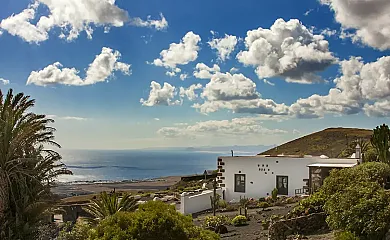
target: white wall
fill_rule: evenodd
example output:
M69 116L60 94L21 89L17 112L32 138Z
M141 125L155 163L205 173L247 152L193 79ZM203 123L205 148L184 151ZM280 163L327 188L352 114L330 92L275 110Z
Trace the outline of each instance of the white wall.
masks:
M313 163L356 163L356 159L322 159L318 157L292 158L294 157L275 157L254 156L250 157L220 157L224 163L223 168L225 170L220 177L225 177L220 183L225 184L225 197L227 201L239 201L240 197L255 198L266 197L267 195L271 195L272 190L276 187L276 176L288 176L288 195L291 196L295 195L295 190L303 188L305 184L304 179L309 179L309 168L306 166ZM245 193L234 192L234 174L246 174L246 188ZM259 168L265 168L267 171L259 171Z
M210 196L213 196L213 190L206 190L201 193L193 195L191 195L185 192L181 194L180 212L183 214L190 214L200 212L206 210L211 209L211 203ZM222 188L221 190L220 188L216 190L217 194L221 195L221 199L222 197Z

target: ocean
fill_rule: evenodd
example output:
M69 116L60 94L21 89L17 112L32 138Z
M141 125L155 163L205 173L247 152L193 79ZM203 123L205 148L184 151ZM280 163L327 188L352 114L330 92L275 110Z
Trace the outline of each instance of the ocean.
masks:
M159 150L65 150L61 149L60 152L63 158L62 160L73 173L73 176L60 176L58 182L79 182L79 183L92 181L96 182L134 180L142 180L168 176L198 174L202 174L206 169L209 170L217 169L217 157L223 155L229 155L229 152L207 152L176 150L169 150L165 151Z

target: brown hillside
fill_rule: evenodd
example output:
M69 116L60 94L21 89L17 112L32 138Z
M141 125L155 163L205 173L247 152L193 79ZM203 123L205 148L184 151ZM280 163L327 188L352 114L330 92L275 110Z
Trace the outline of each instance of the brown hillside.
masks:
M324 130L310 134L305 136L286 143L272 149L271 149L259 154L274 155L280 154L291 155L320 155L324 154L330 157L338 157L343 150L347 148L347 144L359 138L365 139L369 140L372 134L372 130L352 128L329 128Z

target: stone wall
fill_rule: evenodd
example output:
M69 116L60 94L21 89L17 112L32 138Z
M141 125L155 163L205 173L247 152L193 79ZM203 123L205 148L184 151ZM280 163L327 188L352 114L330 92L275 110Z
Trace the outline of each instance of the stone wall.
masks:
M288 235L299 233L297 234L309 234L322 229L327 229L328 227L326 223L326 213L315 213L308 215L286 220L282 220L274 223L270 225L269 230L269 240L285 240Z

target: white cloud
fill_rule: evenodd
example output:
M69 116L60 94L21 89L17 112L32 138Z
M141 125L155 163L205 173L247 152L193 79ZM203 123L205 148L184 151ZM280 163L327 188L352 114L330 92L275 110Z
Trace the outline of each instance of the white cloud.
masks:
M240 70L238 68L232 67L229 72L233 74L234 73L236 73Z
M217 73L212 76L209 83L205 87L201 96L209 101L227 101L241 99L249 100L258 98L259 94L256 89L256 85L253 81L241 74Z
M327 37L333 36L337 34L337 30L334 30L333 28L333 30L329 28L326 28L321 31L321 35L322 35L329 36Z
M7 85L11 82L9 80L2 78L0 78L0 83L2 83L3 85Z
M306 16L307 16L315 9L310 9L303 14Z
M183 81L188 78L188 74L180 74L180 79Z
M369 104L365 104L363 108L364 111L367 116L374 117L389 117L390 115L390 100L382 100L384 101L375 102L375 103L371 105Z
M179 94L182 99L185 97L187 97L188 100L192 101L196 100L199 96L199 95L195 93L195 89L196 90L202 89L202 85L200 84L194 84L187 88L180 87Z
M340 0L320 0L321 3L329 6L335 13L335 20L341 24L343 28L356 30L356 38L353 38L354 41L359 40L365 44L381 50L390 49L390 1L386 0L366 0L362 1Z
M140 102L144 106L150 106L148 107L160 105L163 106L176 105L180 103L178 100L174 101L173 100L176 94L175 87L165 82L162 88L158 82L152 81L150 85L151 90L150 91L149 96L147 100L142 99L141 97Z
M212 68L208 67L206 64L202 63L198 63L195 68L196 69L193 73L193 74L196 78L203 79L210 79L215 73L220 72L220 67L216 64L214 64Z
M348 60L340 61L341 76L335 79L336 86L330 90L328 95L322 96L316 94L304 99L300 99L290 107L290 114L300 117L321 117L326 114L331 113L339 115L344 114L355 114L364 110L368 116L385 116L387 109L386 104L390 97L390 56L386 57L382 57L371 63L364 63L362 57L352 57Z
M130 20L130 24L141 27L145 27L154 28L157 30L164 30L168 28L168 22L161 12L160 14L161 20L155 20L151 19L151 16L149 16L148 15L147 20L142 20L141 18L137 17Z
M158 134L168 138L187 137L192 137L194 138L206 136L234 136L253 135L257 135L261 134L263 135L284 134L288 132L280 129L269 129L261 125L261 121L256 118L235 118L231 120L213 120L198 122L192 125L188 125L173 127L165 127L158 130Z
M179 43L171 43L168 49L160 51L160 58L155 59L151 64L153 64L157 66L161 66L173 70L177 68L177 65L184 65L196 60L198 56L199 47L198 44L201 40L199 35L195 34L191 31L186 34Z
M293 19L286 22L282 19L277 19L270 29L259 28L255 30L248 31L245 40L247 51L242 51L237 55L237 59L244 64L256 67L256 72L259 78L282 77L288 82L305 83L313 83L323 81L315 72L322 71L331 65L337 60L329 50L327 42L322 35L314 35L311 30L307 29L299 20Z
M63 120L84 121L88 120L88 118L81 117L69 116L64 116L50 115L46 115L47 119L48 118L59 120Z
M108 32L110 27L123 27L129 20L128 12L115 5L115 0L37 0L20 13L14 14L7 18L2 20L0 24L0 28L6 30L9 34L20 37L25 41L31 43L38 43L49 39L49 32L54 28L60 28L59 37L71 41L77 38L81 32L85 32L90 40L94 31L93 27L104 27L104 32ZM153 27L159 30L165 29L168 25L166 20L161 14L162 20L151 20L150 17L144 21L138 18L133 18L129 24L144 27ZM47 7L48 11L48 15L41 15L38 17L37 10L40 5Z
M16 14L4 19L0 23L0 27L12 35L21 37L24 41L37 43L48 39L48 33L44 30L30 23L30 21L34 19L36 14L36 10L39 4L37 1L33 4L29 5L27 9L25 9L20 13Z
M154 118L155 121L160 121L160 119L158 118Z
M244 113L270 115L288 115L288 107L284 104L278 104L269 99L262 99L256 89L256 84L250 79L241 74L219 73L215 73L210 80L210 82L205 86L201 95L206 100L202 103L196 103L192 106L200 111L200 112L205 114L215 112L222 109L226 109L231 110L236 113Z
M273 86L275 86L275 84L271 82L266 79L263 79L263 82L266 84Z
M44 68L43 70L31 72L29 78L28 76L27 85L32 84L40 86L44 86L52 84L74 85L77 86L89 85L105 81L114 74L114 71L120 71L126 75L131 75L130 67L131 65L117 61L120 59L121 55L119 52L103 46L101 53L95 57L94 61L91 63L86 71L86 76L84 80L78 75L79 71L74 68L63 68L63 65L61 63L57 62Z
M301 133L299 130L295 129L294 128L292 133L295 135L300 135Z
M225 34L225 38L214 38L210 41L208 43L211 48L217 50L219 60L224 61L230 58L230 54L234 51L235 47L237 44L238 40L236 36Z

